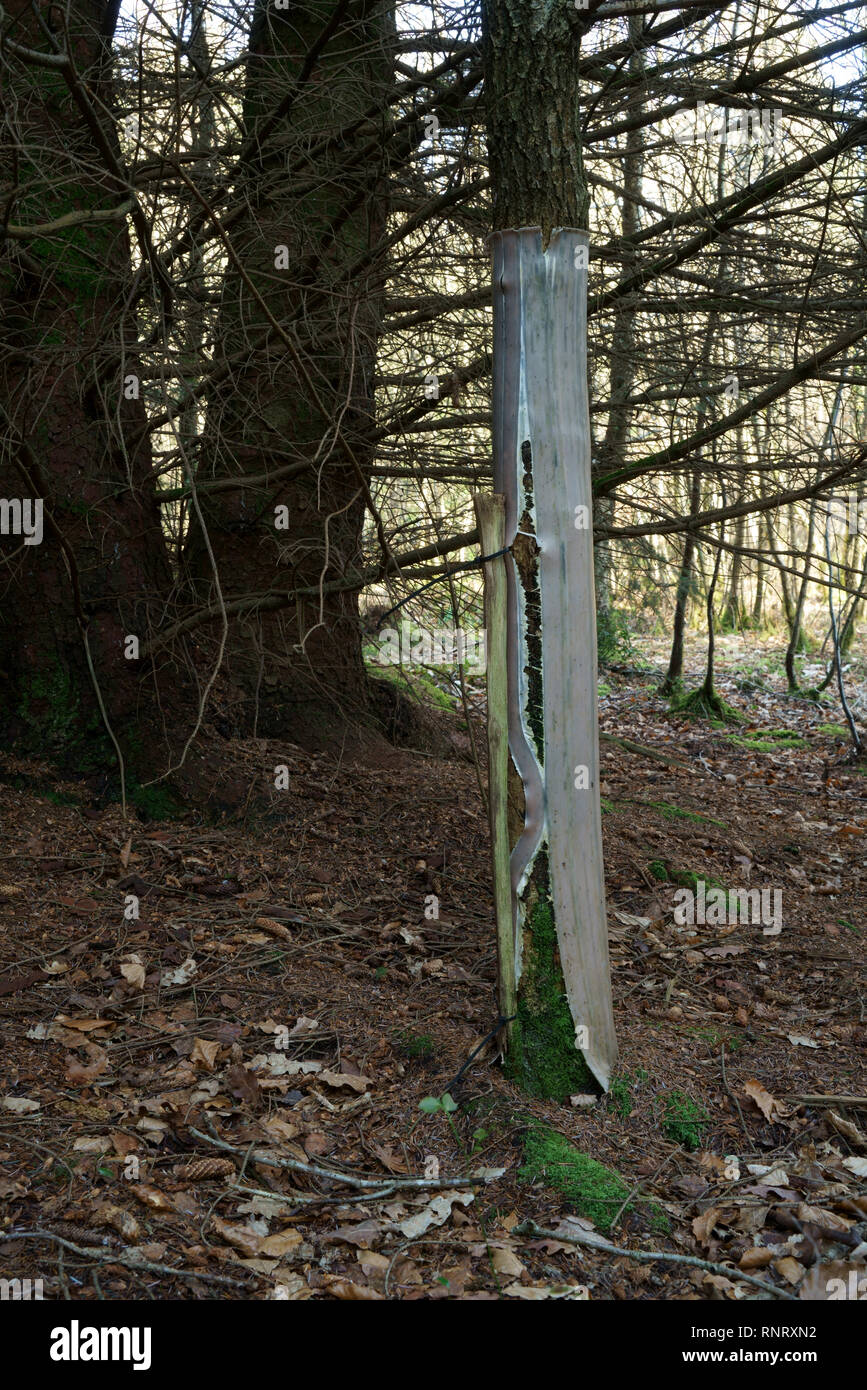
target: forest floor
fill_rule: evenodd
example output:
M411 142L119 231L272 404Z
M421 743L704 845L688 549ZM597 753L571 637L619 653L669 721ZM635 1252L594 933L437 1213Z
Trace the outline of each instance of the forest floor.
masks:
M288 766L289 787L220 820L124 821L120 807L94 808L76 784L58 781L49 766L3 760L0 888L0 1276L42 1278L45 1298L640 1299L827 1298L829 1279L867 1278L867 911L867 764L848 764L840 709L782 697L764 668L745 672L743 651L721 644L719 689L744 718L734 726L671 714L648 668L607 669L601 688L602 729L672 757L672 763L603 742L603 827L620 1066L608 1097L561 1103L527 1098L504 1076L489 1040L456 1083L455 1076L498 1020L486 819L472 762L394 750L361 760L259 740L221 745L234 774L271 787L275 764ZM679 889L694 883L781 891L779 922L680 926L673 915ZM597 1238L645 1255L642 1261L571 1242ZM123 918L131 894L140 900L139 920ZM648 1255L692 1256L712 1269ZM459 1108L433 1107L449 1091Z

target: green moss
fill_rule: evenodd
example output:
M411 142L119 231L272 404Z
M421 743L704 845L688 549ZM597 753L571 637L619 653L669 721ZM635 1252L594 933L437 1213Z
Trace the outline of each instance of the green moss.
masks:
M817 726L817 732L829 736L847 738L849 737L849 731L844 726L834 723L828 723Z
M708 719L718 719L726 723L740 723L742 716L714 690L709 690L705 684L692 692L675 698L672 702L671 708L675 712Z
M669 1094L666 1102L662 1124L663 1133L673 1142L681 1144L690 1151L700 1148L704 1133L710 1121L710 1114L702 1103L696 1101L681 1091L675 1090Z
M373 677L386 681L398 688L403 693L417 699L422 699L440 708L452 711L455 705L451 697L441 690L426 672L417 666L412 667L413 673L410 680L400 668L379 664L375 662L366 662L366 668Z
M47 748L60 743L78 718L78 699L69 675L57 662L26 680L23 684L17 712L22 720Z
M576 1212L590 1220L602 1230L608 1231L621 1208L629 1211L628 1199L630 1190L620 1175L578 1150L561 1135L542 1126L532 1126L524 1138L524 1162L518 1173L519 1180L530 1182L542 1181L559 1193Z
M610 1082L608 1101L609 1109L623 1119L628 1118L632 1108L629 1083L627 1077L616 1077Z
M144 816L147 820L158 821L166 821L182 819L184 807L174 794L162 785L143 785L134 779L130 779L127 786L127 798Z
M648 1079L648 1073L642 1068L637 1068L634 1073L624 1072L617 1075L611 1080L608 1095L608 1109L623 1119L628 1118L632 1108L632 1090Z
M772 730L760 735L727 735L727 740L736 746L752 751L765 752L773 752L778 751L780 747L806 747L806 739L788 730Z
M45 799L55 805L60 806L77 806L81 804L79 798L68 794L51 789L46 789L42 794Z
M413 1033L409 1030L403 1030L396 1035L396 1049L406 1057L413 1060L430 1058L434 1053L435 1047L433 1039L430 1035Z
M725 823L711 817L680 808L663 801L649 803L655 809L668 819L683 819L699 823L713 824L726 829Z
M738 896L738 890L731 890L718 880L707 874L699 874L691 870L669 870L669 880L689 889L697 898L699 891L699 885L703 882L706 896L713 889L721 890L726 896L726 914L730 919L739 920L749 920L741 917L741 911L742 903Z
M651 874L657 881L663 882L668 881L668 871L665 864L662 860L655 859L650 862L648 867Z
M507 1063L507 1073L531 1095L560 1101L595 1084L585 1061L575 1045L575 1028L565 991L551 902L544 896L531 908L525 934L523 970L519 995L517 1020L513 1027L513 1040ZM547 864L543 875L547 882Z

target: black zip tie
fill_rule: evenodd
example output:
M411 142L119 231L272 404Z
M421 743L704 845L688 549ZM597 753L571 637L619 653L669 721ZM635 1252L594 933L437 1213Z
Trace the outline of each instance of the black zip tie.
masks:
M511 552L511 545L500 550L470 561L460 562L451 567L444 573L435 577L418 589L413 591L405 598L388 610L377 622L375 631L379 631L386 619L410 601L424 592L435 584L455 574L484 564Z
M507 1017L500 1015L495 1026L481 1041L471 1054L467 1060L445 1089L443 1094L449 1094L453 1087L457 1085L461 1078L487 1043L497 1035L505 1025L517 1019L518 1015Z

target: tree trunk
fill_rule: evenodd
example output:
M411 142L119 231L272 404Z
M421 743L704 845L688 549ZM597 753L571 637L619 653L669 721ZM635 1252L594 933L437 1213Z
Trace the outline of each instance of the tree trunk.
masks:
M806 649L805 636L802 629L803 614L810 582L812 545L815 533L816 501L811 498L808 519L804 567L791 620L789 641L786 650L784 662L789 692L797 692L799 688L795 664L795 659L798 652ZM790 503L789 510L790 536L790 550L793 560L796 551L794 506Z
M612 333L610 355L608 421L604 440L599 451L601 472L613 472L625 466L632 412L629 403L635 379L636 365L635 322L639 296L633 295L619 302ZM623 192L621 206L621 236L623 245L622 280L628 280L637 268L638 256L634 240L639 230L638 201L641 195L644 154L644 129L638 125L626 133L623 163ZM596 538L594 553L597 616L601 657L605 659L606 647L613 655L616 631L611 604L611 542L607 534ZM630 76L639 81L644 70L644 51L639 42L643 28L643 15L636 13L627 17L628 36L634 46L629 59ZM614 519L614 501L608 496L597 499L593 515L599 524L611 526Z
M494 492L505 494L509 593L509 744L523 786L512 796L514 845L511 866L518 977L517 1014L507 1058L511 1072L530 1093L562 1099L586 1086L591 1074L606 1089L616 1056L609 968L600 818L589 422L586 351L587 211L574 76L580 31L573 9L544 10L530 0L490 0L484 11L488 145L494 196Z
M224 659L235 696L235 731L316 736L340 711L364 716L368 703L355 589L317 595L318 585L361 570L361 542L372 459L373 373L381 306L382 266L365 258L384 232L387 209L381 153L367 130L361 140L373 150L360 159L344 131L380 97L391 76L393 24L389 5L379 0L351 0L343 20L305 76L305 59L334 13L330 3L296 4L280 9L258 0L252 25L244 116L247 156L237 202L248 209L233 225L221 311L219 352L225 362L241 358L210 398L196 485L204 526L193 520L185 563L192 599L201 606L215 602L217 572L223 598L307 587L316 593L281 610L234 616L229 623ZM293 108L281 121L269 124L269 115L294 88ZM306 160L306 147L315 141L320 150L312 167Z
M0 298L3 302L0 491L4 499L41 499L43 538L33 545L11 534L0 537L4 590L0 619L0 739L23 753L48 757L72 772L93 774L95 789L118 791L119 754L131 785L166 768L173 751L160 711L160 690L173 694L176 708L167 707L172 734L177 734L181 681L177 673L130 657L129 636L145 643L171 578L153 487L143 404L124 384L136 379L136 322L126 309L132 273L126 215L111 217L110 210L129 204L111 112L110 45L114 12L111 6L77 1L67 13L75 73L20 61L8 49L4 61L6 119L0 139L7 182L2 198L10 223L37 228L74 212L107 214L100 220L6 241L0 269ZM27 4L10 6L12 41L46 52L45 36Z
M660 687L660 694L670 697L678 693L682 683L684 655L684 642L687 608L693 585L693 562L695 551L695 536L689 531L685 534L681 563L678 574L671 651L666 675ZM702 473L697 467L692 474L690 486L690 518L696 518L700 510Z

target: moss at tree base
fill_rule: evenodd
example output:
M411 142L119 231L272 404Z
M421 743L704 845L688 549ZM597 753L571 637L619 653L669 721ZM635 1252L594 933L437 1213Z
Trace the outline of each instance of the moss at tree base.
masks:
M537 888L541 891L528 916L524 940L524 956L517 1011L506 1068L507 1074L527 1093L538 1098L561 1101L578 1092L599 1089L575 1041L575 1027L567 999L559 956L553 910L547 894L547 864L544 860L537 868Z
M673 712L686 714L710 719L717 718L729 723L742 723L741 715L718 694L714 688L705 682L700 687L688 694L682 694L674 699L672 706Z

